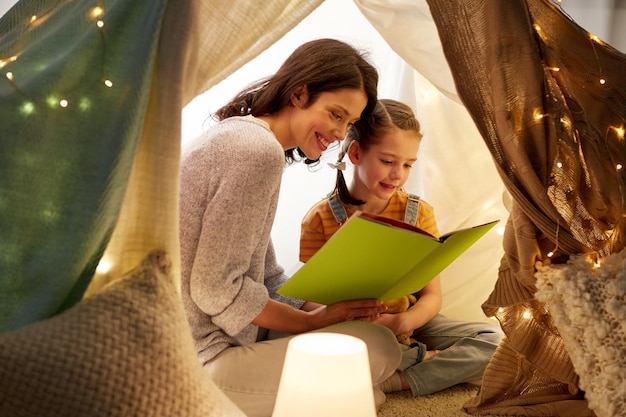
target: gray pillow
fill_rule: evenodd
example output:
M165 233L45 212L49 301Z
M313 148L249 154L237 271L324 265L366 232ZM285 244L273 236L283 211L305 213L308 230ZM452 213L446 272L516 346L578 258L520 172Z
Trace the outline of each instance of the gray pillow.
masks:
M174 281L169 274L170 263L163 251L153 251L144 260L141 265L120 280L56 317L29 325L16 331L0 335L0 416L66 417L89 416L127 417L136 416L203 416L228 416L239 417L244 415L210 380L197 359L187 322Z

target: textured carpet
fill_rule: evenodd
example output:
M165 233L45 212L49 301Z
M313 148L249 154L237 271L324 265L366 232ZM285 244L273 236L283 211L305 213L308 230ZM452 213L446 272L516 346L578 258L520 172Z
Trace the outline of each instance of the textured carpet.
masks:
M409 391L387 394L387 400L380 408L378 412L378 417L467 417L471 415L466 413L462 406L465 402L477 393L479 387L469 384L461 384L431 395L417 397L413 398Z

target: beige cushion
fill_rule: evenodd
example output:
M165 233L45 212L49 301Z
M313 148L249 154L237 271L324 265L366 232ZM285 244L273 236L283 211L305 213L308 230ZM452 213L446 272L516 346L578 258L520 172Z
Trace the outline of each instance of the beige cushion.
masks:
M0 336L0 416L93 416L169 416L244 416L211 381L198 362L188 326L178 293L169 274L170 262L162 251L155 251L146 257L140 266L115 283L58 316Z

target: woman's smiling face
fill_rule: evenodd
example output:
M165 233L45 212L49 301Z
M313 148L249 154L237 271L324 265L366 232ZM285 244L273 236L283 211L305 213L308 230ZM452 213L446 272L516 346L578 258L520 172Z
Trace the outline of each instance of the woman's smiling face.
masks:
M294 147L300 148L309 159L316 160L333 143L344 139L349 126L358 120L367 103L367 97L362 89L341 89L334 91L320 93L314 103L309 103L305 93L292 100L295 108L290 121L290 132Z

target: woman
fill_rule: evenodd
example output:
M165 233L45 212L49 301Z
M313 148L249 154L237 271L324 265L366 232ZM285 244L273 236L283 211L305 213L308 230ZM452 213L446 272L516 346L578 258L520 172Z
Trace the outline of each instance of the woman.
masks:
M309 42L296 49L274 75L244 90L215 113L220 122L183 149L180 190L182 296L200 361L216 383L248 416L269 416L272 412L289 337L267 340L267 330L292 334L318 330L338 332L359 337L367 343L374 386L392 375L402 356L392 331L373 323L385 309L379 300L353 300L326 306L280 296L275 293L286 278L276 260L270 237L284 165L298 160L315 161L332 144L343 139L349 126L368 115L376 102L377 72L354 48L337 40L321 39ZM384 401L384 393L375 387L375 396L378 405Z

